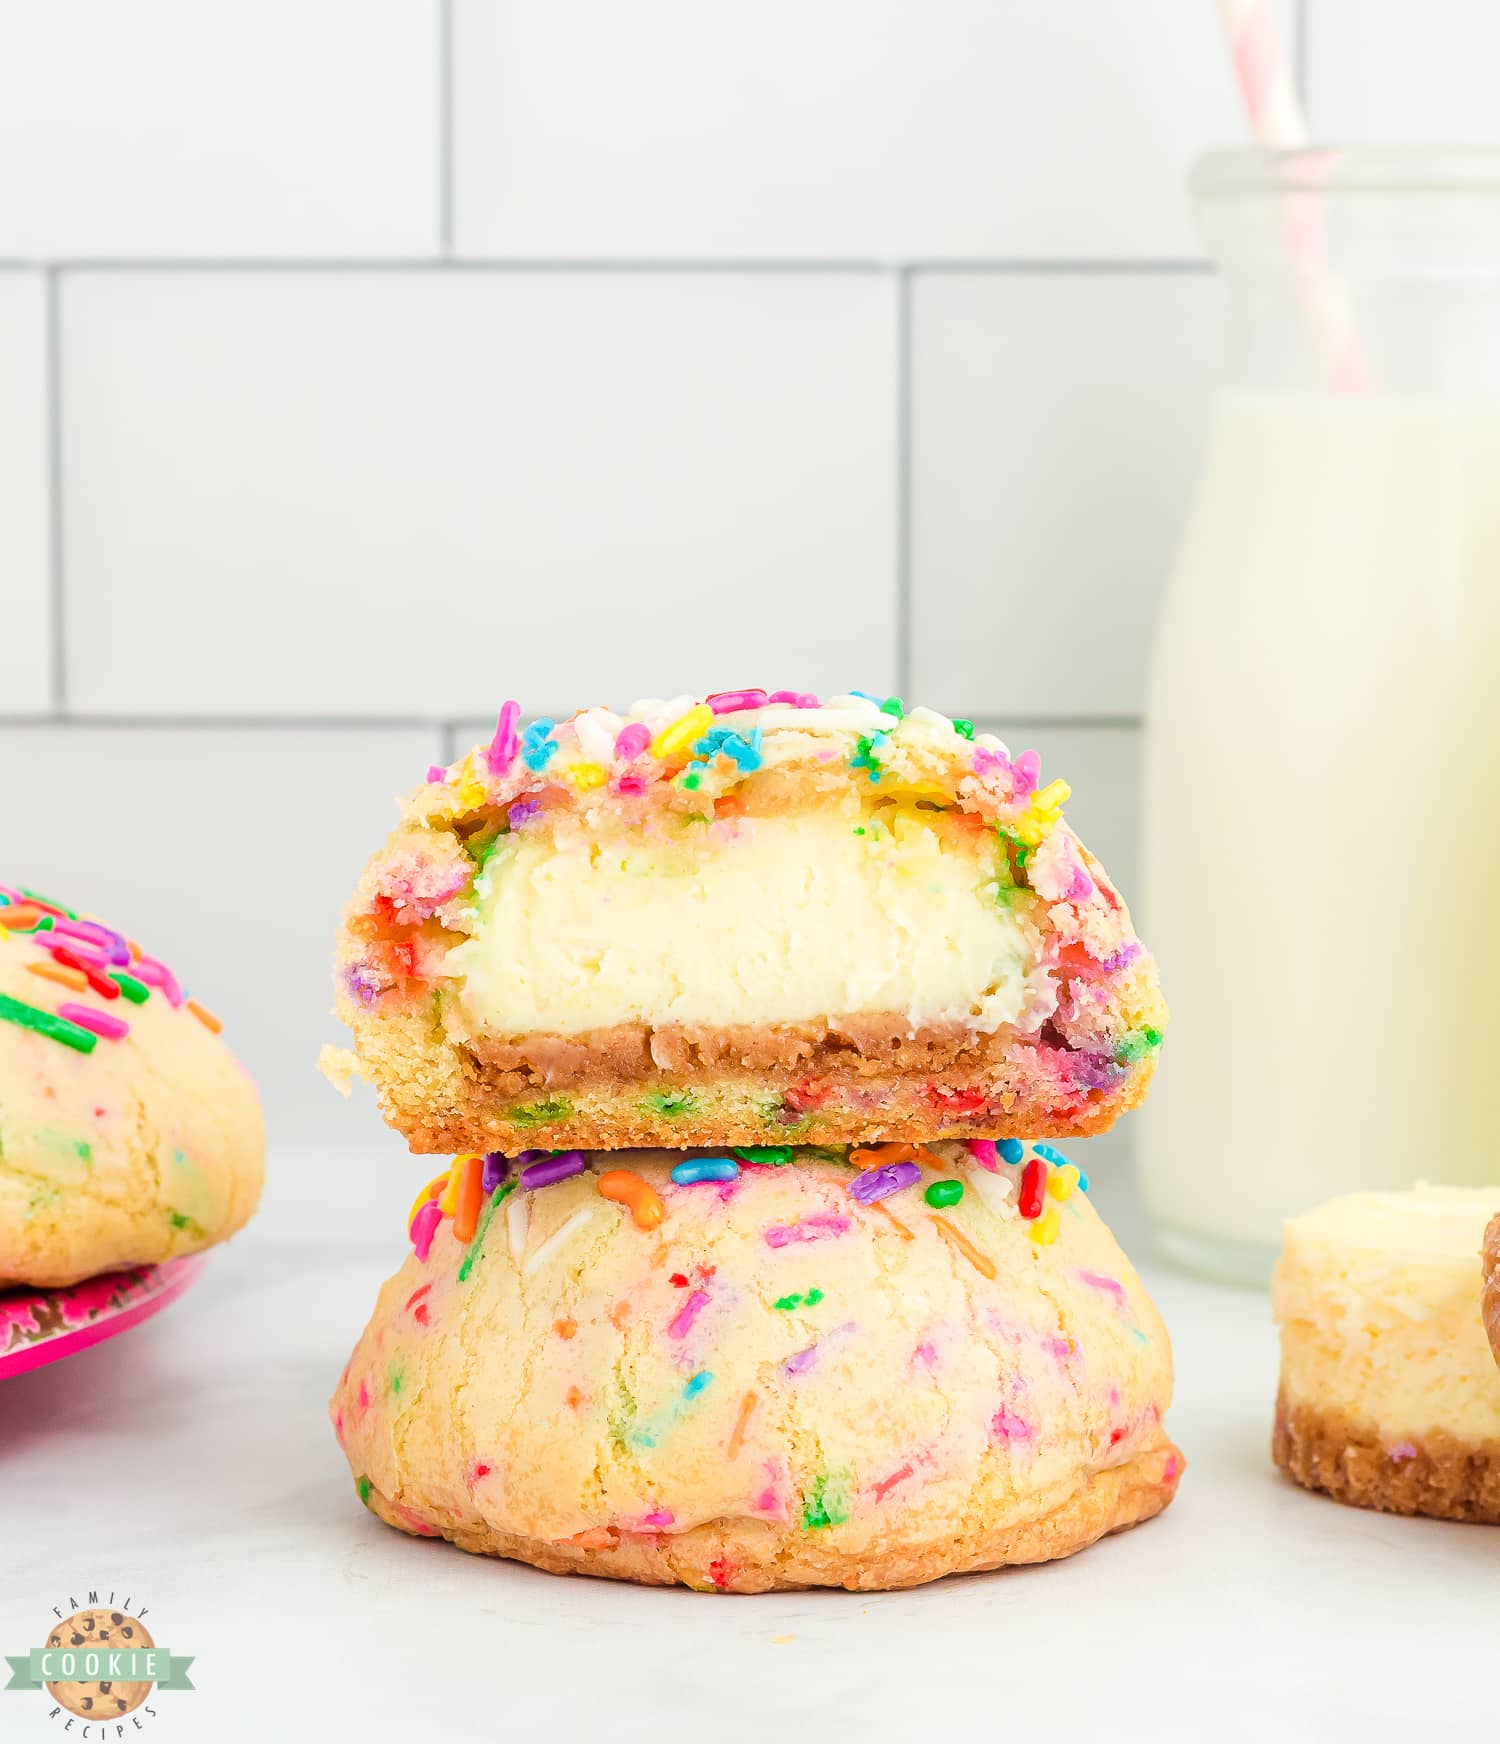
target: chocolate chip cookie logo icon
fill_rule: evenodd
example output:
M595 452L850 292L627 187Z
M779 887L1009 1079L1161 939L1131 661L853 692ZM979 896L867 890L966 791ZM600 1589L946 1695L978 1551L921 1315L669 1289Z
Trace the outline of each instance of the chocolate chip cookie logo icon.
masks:
M157 1712L148 1700L154 1690L192 1691L194 1687L187 1674L195 1656L176 1654L157 1644L145 1620L150 1611L131 1597L89 1590L81 1607L75 1596L52 1608L42 1643L24 1654L4 1656L11 1672L6 1691L44 1691L53 1704L47 1718L60 1721L75 1737L90 1741L121 1738L141 1729Z

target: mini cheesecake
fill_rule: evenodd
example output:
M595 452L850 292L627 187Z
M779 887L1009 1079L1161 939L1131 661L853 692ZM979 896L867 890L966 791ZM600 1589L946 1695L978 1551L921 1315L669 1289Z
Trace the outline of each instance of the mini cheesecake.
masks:
M1500 1188L1466 1189L1421 1185L1409 1191L1339 1197L1289 1222L1273 1281L1273 1304L1281 1336L1281 1370L1273 1444L1275 1462L1299 1483L1358 1506L1500 1524L1500 1375L1487 1341L1481 1305L1481 1247L1487 1223L1500 1201Z
M1066 1136L1099 1132L1145 1094L1165 1018L1154 970L1110 881L1063 819L1066 783L1041 785L1034 752L1013 758L994 736L900 701L747 691L520 724L518 707L507 703L492 741L431 776L406 802L398 828L367 869L345 919L339 954L337 1007L354 1034L354 1067L375 1085L386 1117L418 1151L753 1143Z

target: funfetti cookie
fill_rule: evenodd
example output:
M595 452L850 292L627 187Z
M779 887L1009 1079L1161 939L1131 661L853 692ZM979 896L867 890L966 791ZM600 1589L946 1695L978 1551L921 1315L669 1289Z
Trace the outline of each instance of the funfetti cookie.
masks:
M113 929L51 900L0 884L0 1283L62 1285L117 1268L161 1262L222 1240L244 1225L258 1202L264 1172L264 1127L256 1088L220 1037L220 1020L205 1006L186 996L171 969Z
M1281 1369L1273 1442L1275 1462L1299 1483L1360 1507L1500 1524L1500 1374L1487 1341L1481 1305L1480 1245L1500 1191L1421 1185L1409 1191L1340 1196L1288 1222L1273 1281L1273 1305L1281 1334Z
M1136 1275L1090 1204L1077 1171L1048 1146L939 1144L850 1153L771 1147L689 1154L663 1151L464 1158L419 1195L410 1220L411 1254L384 1287L330 1409L362 1501L391 1526L550 1570L742 1593L797 1586L903 1587L961 1571L1058 1558L1156 1514L1172 1499L1183 1462L1162 1425L1173 1382L1167 1333Z
M384 1114L418 1152L628 1145L1066 1135L1099 1132L1145 1095L1165 1019L1155 972L1115 888L1063 819L1067 783L1041 780L1034 752L1012 757L998 739L928 710L853 694L828 700L760 690L583 712L520 729L518 706L507 702L494 737L410 795L396 831L367 868L346 917L339 955L338 1008L353 1033L357 1069L375 1085Z

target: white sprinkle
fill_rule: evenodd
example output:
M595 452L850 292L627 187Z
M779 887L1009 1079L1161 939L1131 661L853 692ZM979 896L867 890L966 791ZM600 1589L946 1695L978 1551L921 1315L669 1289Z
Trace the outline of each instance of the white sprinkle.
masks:
M524 1267L524 1275L530 1276L543 1266L568 1239L592 1219L594 1214L592 1208L580 1207L528 1258Z
M1012 1199L1011 1180L991 1174L975 1162L965 1170L964 1177L966 1185L995 1217L1006 1221L1018 1215Z
M512 1259L519 1261L525 1249L529 1226L529 1197L519 1193L513 1193L507 1202L507 1228L509 1249Z

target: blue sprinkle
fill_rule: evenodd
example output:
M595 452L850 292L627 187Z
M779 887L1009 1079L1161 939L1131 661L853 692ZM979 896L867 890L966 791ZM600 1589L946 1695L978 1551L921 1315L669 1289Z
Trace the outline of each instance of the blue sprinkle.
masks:
M740 1172L738 1163L730 1157L712 1157L685 1161L672 1168L672 1180L677 1184L691 1184L707 1181L721 1182L735 1179Z
M683 1389L683 1399L692 1399L699 1393L712 1381L713 1377L711 1371L701 1371L689 1379Z
M731 728L714 728L697 741L693 748L696 756L705 761L720 753L729 757L743 773L751 773L762 765L762 729L757 725L748 739Z
M1033 1152L1055 1166L1068 1166L1069 1160L1065 1155L1049 1144L1042 1142L1033 1142Z
M542 772L556 751L558 746L550 738L555 722L548 718L542 718L526 727L522 736L522 756L526 766L534 772Z
M1078 1190L1086 1193L1089 1188L1089 1179L1087 1175L1080 1171L1077 1183Z
M879 705L882 699L869 693L858 690L850 690L846 694L868 700Z
M997 1148L1000 1156L1007 1164L1016 1164L1022 1161L1024 1154L1024 1148L1021 1142L1013 1138L1005 1138L998 1141Z

